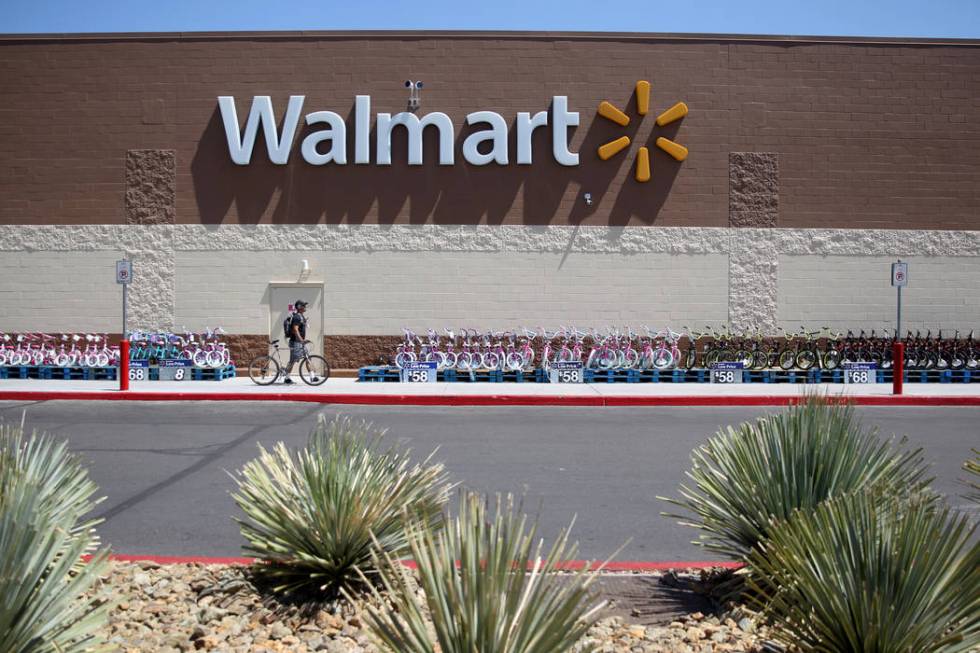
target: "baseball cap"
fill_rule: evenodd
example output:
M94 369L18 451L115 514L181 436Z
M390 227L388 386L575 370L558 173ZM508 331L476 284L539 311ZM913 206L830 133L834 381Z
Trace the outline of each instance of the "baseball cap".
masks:
M295 308L297 309L305 307L309 304L307 302L300 300L296 300L294 303Z

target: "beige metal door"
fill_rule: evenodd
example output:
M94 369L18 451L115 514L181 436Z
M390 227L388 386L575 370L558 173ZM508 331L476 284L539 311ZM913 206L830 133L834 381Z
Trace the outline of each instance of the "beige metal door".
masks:
M270 283L270 340L280 339L279 348L285 348L289 346L283 336L282 322L293 309L294 302L300 300L309 302L305 314L308 321L306 338L311 341L310 352L322 355L323 349L323 284L304 284Z

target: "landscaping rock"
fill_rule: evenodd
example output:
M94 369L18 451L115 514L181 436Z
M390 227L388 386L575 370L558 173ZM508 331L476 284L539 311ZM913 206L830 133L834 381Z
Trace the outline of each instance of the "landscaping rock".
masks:
M210 651L241 653L378 653L356 609L340 603L305 611L268 600L250 584L243 566L184 564L131 563L112 561L107 576L90 591L116 603L103 634L123 653ZM643 624L630 621L631 609L615 611L612 606L574 650L580 650L591 641L602 653L743 653L781 650L771 646L765 649L768 633L744 607L719 616L698 611L687 614L676 613L653 624L648 613ZM698 582L700 572L668 572L671 585Z

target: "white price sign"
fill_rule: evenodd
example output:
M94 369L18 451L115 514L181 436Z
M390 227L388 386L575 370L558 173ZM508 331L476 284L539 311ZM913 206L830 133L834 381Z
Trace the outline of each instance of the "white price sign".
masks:
M159 363L159 380L164 381L180 381L189 380L190 368L192 365L192 361L181 359L162 359Z
M433 361L431 362L413 362L407 363L401 368L400 381L408 383L435 383L437 379L437 363Z
M128 372L129 380L134 381L141 381L149 379L149 366L148 361L142 360L129 360L129 370Z
M584 383L584 378L583 363L580 361L567 361L563 362L556 362L550 367L549 374L549 381L552 383Z
M744 362L719 362L712 365L711 368L710 382L721 384L741 384L743 381L743 372Z
M132 280L132 262L128 260L118 260L116 263L116 284L130 284Z
M181 367L161 367L159 370L159 381L180 381L187 380L189 371L187 368Z
M870 362L846 362L843 366L845 384L877 384L876 363Z

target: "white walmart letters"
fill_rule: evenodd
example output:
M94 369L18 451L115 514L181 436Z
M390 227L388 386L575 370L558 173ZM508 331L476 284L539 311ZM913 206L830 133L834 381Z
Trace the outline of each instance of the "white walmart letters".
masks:
M249 165L260 126L263 132L270 161L278 166L287 164L306 96L290 96L280 137L270 96L255 96L242 133L233 96L219 96L218 101L231 159L237 165ZM407 163L414 166L423 165L423 131L433 126L439 134L439 165L455 165L455 133L452 121L444 112L432 112L419 117L409 111L395 114L377 113L375 156L377 165L392 165L391 143L393 130L401 125L408 133ZM331 111L314 111L305 116L306 126L325 126L312 132L303 139L300 149L303 159L311 165L347 165L347 125L341 116ZM501 114L491 111L476 111L465 116L467 125L485 124L489 127L470 134L462 145L463 159L473 165L509 165L508 126ZM579 113L568 111L567 96L554 96L550 113L553 159L562 166L578 166L579 154L569 150L569 128L579 126ZM371 97L358 94L355 99L354 164L370 164ZM535 113L519 112L516 118L517 133L516 142L518 165L532 164L532 138L534 130L549 125L549 111ZM492 143L489 152L481 153L479 146L486 142Z

